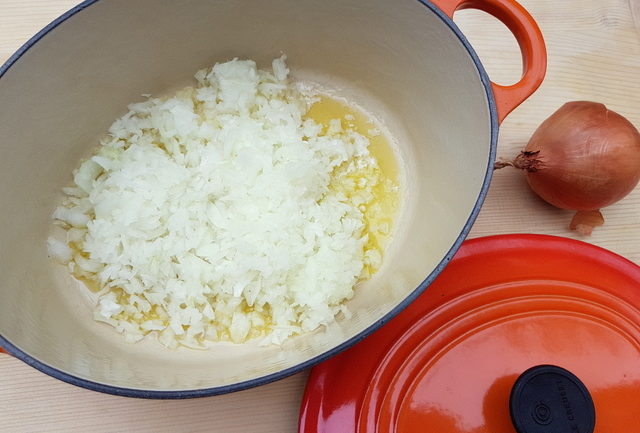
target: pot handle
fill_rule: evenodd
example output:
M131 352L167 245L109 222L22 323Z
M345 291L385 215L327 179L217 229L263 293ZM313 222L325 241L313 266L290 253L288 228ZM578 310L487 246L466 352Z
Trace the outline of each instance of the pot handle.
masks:
M522 52L523 66L523 72L520 81L512 85L504 86L491 82L492 89L496 100L498 119L500 124L508 114L530 96L541 84L545 76L547 64L547 56L543 36L537 24L530 14L518 3L514 0L430 0L452 19L456 10L472 8L486 12L501 21L514 35Z

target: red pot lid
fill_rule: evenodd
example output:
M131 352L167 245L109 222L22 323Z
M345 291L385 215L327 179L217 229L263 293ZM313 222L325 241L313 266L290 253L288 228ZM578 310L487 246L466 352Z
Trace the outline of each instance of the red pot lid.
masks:
M559 237L536 235L504 235L467 240L449 265L419 298L381 329L364 341L313 369L305 391L300 420L300 433L464 432L469 433L590 433L595 408L595 433L639 431L640 397L640 267L614 253L586 243Z

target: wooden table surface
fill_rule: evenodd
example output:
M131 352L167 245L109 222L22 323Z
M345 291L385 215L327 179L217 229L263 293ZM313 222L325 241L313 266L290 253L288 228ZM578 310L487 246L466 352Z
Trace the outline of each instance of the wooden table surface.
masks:
M229 395L182 401L156 401L121 398L77 388L49 377L7 355L0 354L0 432L154 432L262 432L285 433L296 431L298 411L307 372L258 388ZM629 119L640 128L640 27L633 25L640 17L640 0L520 0L540 24L547 43L549 65L546 79L539 91L508 117L501 127L498 156L511 157L517 153L540 122L566 101L587 99L601 102ZM487 200L471 233L472 237L504 233L541 233L580 238L566 228L572 213L553 208L535 197L529 190L521 173L510 168L496 172ZM517 45L504 26L480 12L460 11L454 18L475 47L494 81L505 84L515 81L520 71L520 57ZM76 4L78 0L0 0L0 63L4 62L18 47L50 21ZM605 210L606 224L584 240L612 250L640 264L640 186L627 198Z

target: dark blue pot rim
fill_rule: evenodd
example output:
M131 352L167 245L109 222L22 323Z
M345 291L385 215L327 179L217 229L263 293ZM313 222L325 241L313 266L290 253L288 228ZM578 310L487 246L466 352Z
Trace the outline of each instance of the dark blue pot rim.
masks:
M416 0L440 18L458 38L467 50L477 69L486 94L490 112L491 130L491 145L485 175L478 198L470 215L456 241L439 264L412 293L386 315L355 336L330 350L298 365L261 377L233 384L218 387L188 390L165 391L145 390L112 386L80 378L52 367L30 356L0 335L0 346L10 354L42 372L65 382L88 389L118 396L153 399L180 399L211 396L229 393L263 385L289 376L311 367L354 345L374 332L398 314L419 296L440 273L452 258L468 234L479 213L488 192L495 161L499 126L495 101L490 80L475 51L454 22L436 6L427 0ZM69 18L100 0L86 0L68 11L46 26L23 45L0 67L0 79L21 56L47 34Z

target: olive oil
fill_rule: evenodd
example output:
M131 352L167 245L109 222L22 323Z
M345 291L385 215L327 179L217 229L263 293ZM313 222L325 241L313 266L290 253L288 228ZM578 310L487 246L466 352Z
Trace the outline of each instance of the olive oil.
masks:
M342 120L343 125L350 128L369 139L370 143L369 150L376 159L384 176L395 183L398 183L399 168L395 154L387 136L382 133L373 119L361 111L337 99L324 95L312 105L307 113L307 117L326 127L332 119L338 119Z
M364 246L365 262L361 280L366 280L378 269L382 260L383 252L390 239L392 233L393 221L399 205L399 167L395 153L388 138L380 129L374 120L358 109L324 94L312 104L306 116L324 127L325 134L329 129L330 123L338 118L343 129L353 131L367 138L370 142L368 149L375 162L362 167L356 164L358 168L349 170L349 161L339 166L336 170L331 188L342 192L353 202L363 202L359 206L364 218L365 225L364 232L368 239Z

